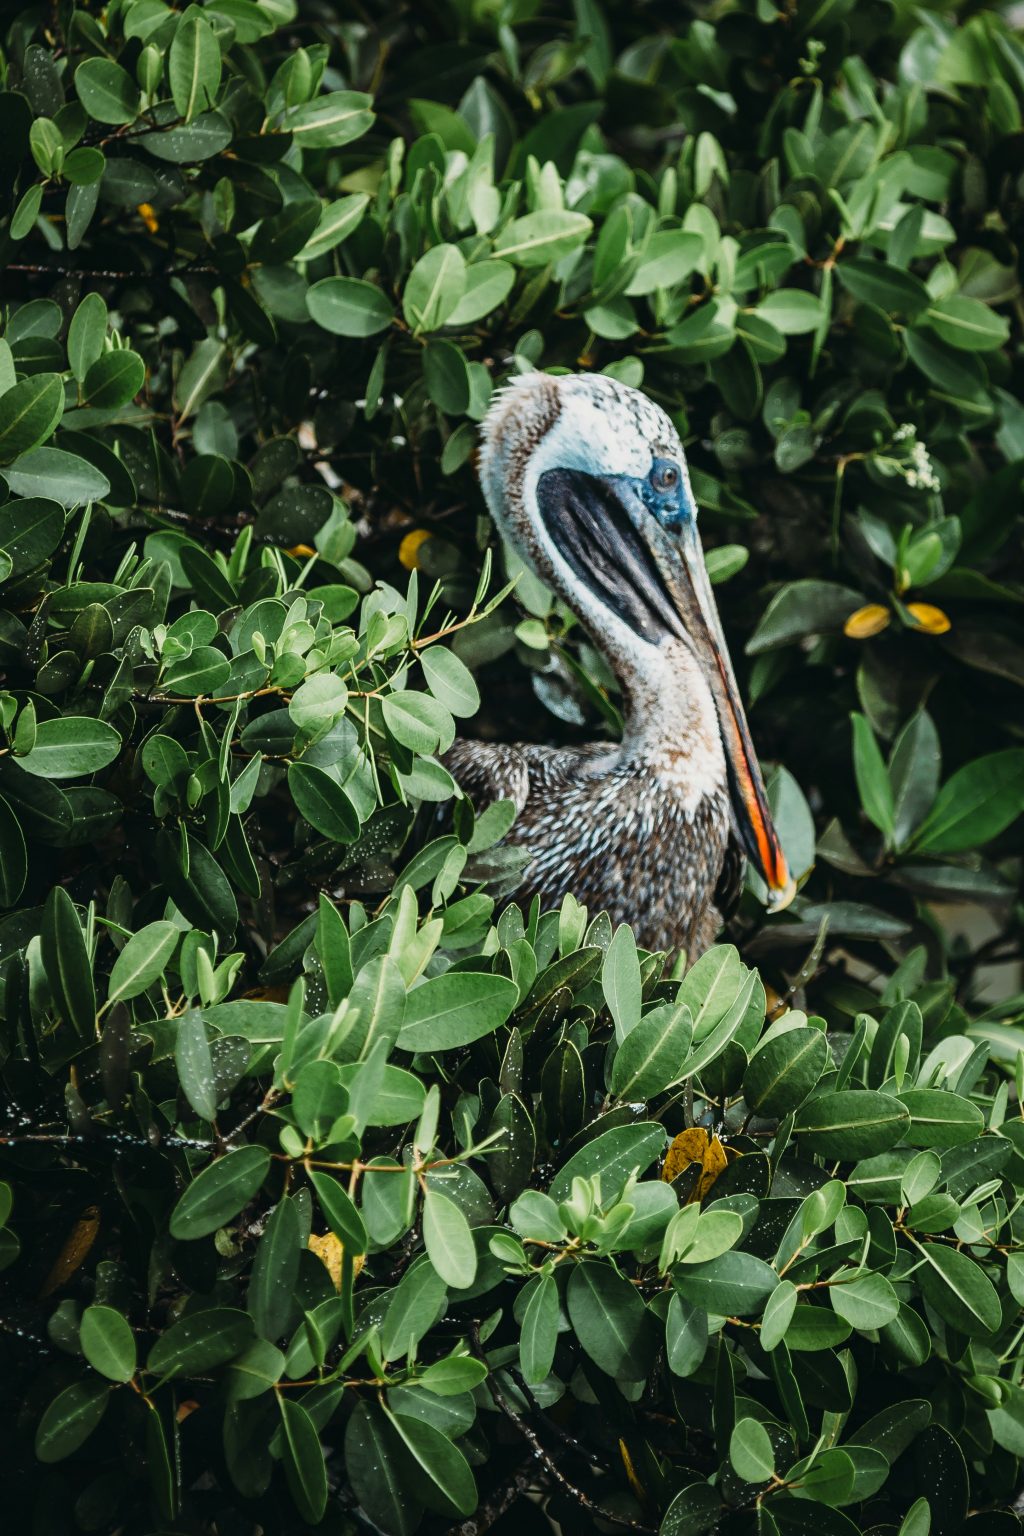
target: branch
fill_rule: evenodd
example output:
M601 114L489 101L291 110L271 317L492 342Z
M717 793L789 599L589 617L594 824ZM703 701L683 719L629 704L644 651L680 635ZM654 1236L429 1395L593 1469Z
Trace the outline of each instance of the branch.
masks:
M657 1528L600 1505L567 1478L557 1465L552 1455L543 1444L531 1426L507 1400L490 1371L485 1384L496 1406L529 1444L537 1460L551 1479L569 1496L591 1515L639 1533L643 1536L657 1536ZM479 1328L475 1323L471 1329L474 1355L486 1363L479 1336Z
M534 1459L531 1455L520 1467L486 1502L479 1507L474 1515L457 1525L450 1526L448 1536L483 1536L518 1500L520 1496L533 1488L537 1480Z

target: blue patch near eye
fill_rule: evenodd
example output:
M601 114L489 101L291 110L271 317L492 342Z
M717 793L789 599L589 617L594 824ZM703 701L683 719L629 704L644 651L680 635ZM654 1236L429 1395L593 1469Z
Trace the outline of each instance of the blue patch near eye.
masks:
M674 530L682 528L694 520L696 511L679 465L672 460L659 458L654 461L648 478L641 484L640 494L648 508L664 528Z

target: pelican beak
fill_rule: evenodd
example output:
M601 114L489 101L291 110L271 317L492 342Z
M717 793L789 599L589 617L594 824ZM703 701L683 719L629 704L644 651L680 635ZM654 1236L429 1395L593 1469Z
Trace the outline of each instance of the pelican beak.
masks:
M701 665L714 698L727 761L734 820L743 846L767 884L769 909L780 910L788 906L796 893L796 883L790 872L771 816L763 776L757 759L708 576L695 524L690 518L670 533L649 517L645 527L659 575L683 630L683 637Z
M705 566L688 487L668 528L651 511L642 483L625 476L594 475L578 469L553 469L539 477L536 494L545 525L555 547L578 580L585 585L640 638L657 645L667 634L687 645L701 667L713 695L728 766L734 820L742 844L768 885L768 904L773 911L789 905L796 890L771 817L763 778L754 749Z

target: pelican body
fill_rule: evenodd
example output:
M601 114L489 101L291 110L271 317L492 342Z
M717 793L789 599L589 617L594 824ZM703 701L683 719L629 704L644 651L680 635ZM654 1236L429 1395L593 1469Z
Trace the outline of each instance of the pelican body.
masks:
M695 957L712 942L722 923L715 899L730 854L742 848L764 876L772 903L781 906L794 890L771 816L703 559L686 462L678 435L668 416L642 393L603 375L531 374L516 379L498 394L483 425L480 473L486 502L499 531L542 581L572 609L609 661L622 691L625 730L620 744L600 742L573 748L458 741L445 759L458 782L478 807L503 797L514 801L518 814L507 840L530 855L516 900L539 895L543 908L557 906L566 892L632 926L642 947Z

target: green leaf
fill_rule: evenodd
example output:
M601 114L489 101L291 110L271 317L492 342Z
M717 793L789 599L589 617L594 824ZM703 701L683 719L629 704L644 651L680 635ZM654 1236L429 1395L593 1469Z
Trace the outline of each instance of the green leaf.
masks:
M233 137L231 121L221 111L207 111L194 118L190 123L165 130L139 134L135 140L153 157L172 164L191 164L214 158L227 148Z
M151 1349L146 1364L147 1371L163 1378L205 1374L237 1356L253 1342L254 1333L252 1319L238 1308L213 1307L188 1313L173 1322Z
M335 1233L352 1255L366 1253L368 1246L368 1239L363 1219L343 1185L336 1179L322 1171L310 1170L309 1176L324 1216L331 1231Z
M748 1417L737 1420L730 1437L729 1458L732 1467L737 1476L747 1483L762 1483L768 1481L775 1473L775 1456L771 1440L766 1429L757 1419Z
M107 1006L120 999L138 997L163 975L180 937L180 931L174 923L162 920L151 923L131 936L115 960L108 983Z
M675 1495L666 1511L659 1528L659 1536L700 1536L718 1523L722 1510L718 1493L707 1482L696 1482L687 1486Z
M513 220L499 235L495 247L496 255L523 267L529 268L546 266L579 248L591 232L593 222L584 214L556 209L542 209Z
M417 261L409 275L403 294L403 314L415 334L437 330L449 321L466 292L467 282L465 261L457 246L439 243Z
M495 1031L507 1021L518 1001L518 988L508 978L481 972L449 972L417 984L408 992L404 1021L398 1039L399 1048L411 1052L445 1051L459 1048Z
M172 97L179 116L189 124L196 115L213 107L220 82L222 66L220 49L214 29L197 9L191 7L178 23L169 51L168 75Z
M469 1516L476 1509L478 1500L476 1485L471 1468L463 1453L446 1435L429 1423L399 1414L390 1414L391 1421L412 1458L416 1470L415 1483L416 1490L427 1504L443 1515Z
M52 500L29 499L7 503L4 509L4 525L1 546L12 561L12 575L21 575L37 566L56 549L64 530L66 519L64 509Z
M307 291L306 300L310 316L317 325L332 334L358 338L372 336L388 328L394 319L394 310L386 294L372 282L346 277L330 277L313 284Z
M883 833L888 847L894 842L895 805L892 785L872 728L867 719L859 713L852 713L851 718L853 730L853 750L855 775L862 808L870 821Z
M442 339L433 339L426 344L423 356L424 379L430 398L438 408L450 415L460 415L468 410L471 398L471 381L467 359L461 349L453 342Z
M476 1277L477 1257L473 1235L465 1216L457 1204L446 1195L433 1188L427 1188L423 1201L423 1235L427 1253L434 1268L448 1286L457 1290L466 1289L472 1285Z
M368 193L357 193L333 201L324 206L313 234L298 253L297 260L312 261L340 245L353 233L360 223L369 203Z
M245 1146L231 1151L210 1163L187 1187L171 1213L170 1228L172 1236L181 1239L195 1239L212 1233L236 1216L259 1189L270 1167L270 1153L262 1146Z
M778 1283L778 1277L774 1269L755 1255L741 1251L729 1251L714 1259L698 1265L678 1265L673 1273L673 1286L683 1298L713 1313L746 1316L762 1310Z
M57 885L52 888L44 906L40 940L45 973L55 1006L61 1018L71 1024L82 1040L89 1041L95 1038L96 998L89 948L73 902L63 886Z
M78 305L70 323L68 333L68 360L77 381L82 384L89 370L102 354L107 331L108 317L107 305L99 293L93 292L86 295Z
M130 403L142 388L145 381L145 366L141 357L129 350L120 349L103 354L90 367L83 382L83 392L86 403L94 409L116 410Z
M937 730L930 716L923 709L911 717L895 740L889 762L889 773L894 799L894 841L897 848L904 845L933 804L938 790L941 760L941 750Z
M912 839L914 850L927 853L960 853L987 843L1011 824L1024 809L1024 748L1011 748L974 759L953 774L939 792L934 804Z
M83 774L96 773L113 761L121 749L121 736L104 720L95 720L83 714L67 714L52 720L39 720L31 752L17 758L20 768L43 779L79 779Z
M861 594L837 583L812 579L801 579L787 584L773 597L745 649L748 655L758 655L814 634L825 634L839 630L848 616L864 603Z
M75 90L89 117L98 122L114 125L127 125L135 122L140 110L141 100L139 91L131 77L123 67L110 59L100 57L87 59L76 68L74 79Z
M26 842L20 820L6 799L0 795L0 906L13 907L20 897L28 876L28 859Z
M796 335L814 332L818 328L822 314L821 301L817 296L803 290L786 288L768 293L757 305L755 314L784 335Z
M325 1460L316 1427L301 1403L285 1393L279 1393L278 1399L284 1430L284 1466L289 1489L301 1518L315 1525L323 1518L327 1506L328 1486Z
M404 1445L386 1413L378 1404L364 1399L356 1403L345 1428L344 1451L346 1473L361 1507L379 1528L397 1536L412 1536L422 1517L423 1509L411 1485L410 1467Z
M896 1319L900 1309L900 1303L895 1291L885 1276L877 1273L863 1276L844 1283L833 1283L829 1288L828 1294L835 1312L855 1328L867 1331L884 1327Z
M385 1361L396 1361L404 1357L437 1321L447 1304L447 1289L440 1276L428 1262L408 1270L388 1296L387 1307L381 1327L381 1347ZM392 1179L399 1175L376 1175L376 1177Z
M945 297L930 305L923 318L945 342L956 348L968 351L996 351L1005 344L1009 335L1009 322L1005 317L994 313L988 306L977 299L956 294Z
M196 412L206 399L223 383L227 368L227 352L224 344L212 338L205 338L198 342L181 368L174 387L174 400L180 421L184 421Z
M293 1315L299 1308L295 1293L303 1244L298 1206L285 1194L274 1208L260 1238L252 1268L245 1303L259 1333L269 1342L279 1339L288 1327Z
M780 1118L798 1108L813 1091L825 1068L829 1054L827 1041L823 1031L810 1027L791 1029L758 1048L750 1060L743 1077L742 1087L743 1097L750 1109L761 1115Z
M876 306L889 314L902 314L912 319L927 308L930 302L928 290L922 281L911 273L870 257L865 256L840 261L835 269L841 283L856 299Z
M64 407L64 387L59 374L43 373L19 380L0 397L0 463L8 464L22 454L44 442L60 423Z
M666 1004L652 1010L626 1035L615 1056L611 1080L612 1091L618 1098L648 1100L676 1082L690 1046L693 1029L692 1016L685 1004Z
M480 696L474 679L465 664L451 651L442 646L435 645L421 652L420 659L425 679L432 695L455 717L468 717L476 713L480 705Z
M537 1275L529 1284L527 1300L520 1329L519 1345L521 1369L528 1385L537 1385L546 1379L551 1372L558 1338L560 1311L557 1287L553 1275Z
M846 1451L835 1449L826 1449L813 1458L799 1462L786 1473L787 1484L794 1497L813 1500L818 1504L839 1506L850 1502L853 1495L856 1474L853 1459Z
M603 1196L607 1198L620 1190L631 1174L642 1175L665 1149L668 1137L663 1127L655 1122L644 1122L639 1124L619 1126L604 1132L580 1148L559 1171L549 1188L550 1197L557 1202L568 1198L574 1177L588 1178L595 1174L601 1176Z
M453 327L466 327L474 324L495 310L507 298L515 281L515 270L508 262L497 260L485 260L470 264L466 269L466 281L463 295L448 317L447 324Z
M796 1117L795 1131L806 1151L829 1158L838 1158L848 1161L885 1151L902 1139L909 1125L910 1115L898 1098L882 1092L851 1089L822 1094L803 1105Z
M419 1378L419 1385L437 1395L443 1397L459 1396L472 1391L484 1381L488 1374L488 1367L483 1361L464 1355L450 1355L428 1367Z
M52 1464L69 1456L83 1444L97 1427L105 1412L110 1395L110 1389L106 1383L92 1380L72 1384L62 1391L47 1407L38 1426L35 1437L35 1454L43 1464Z
M980 1107L958 1094L940 1089L917 1088L902 1091L898 1096L910 1114L911 1122L904 1136L905 1143L919 1147L947 1147L970 1141L980 1136L985 1126L985 1117Z
M175 1059L181 1088L191 1107L200 1118L210 1123L216 1119L218 1095L212 1056L205 1023L201 1013L195 1009L190 1009L179 1019L175 1040Z
M936 1242L916 1245L926 1264L917 1272L921 1292L937 1313L955 1328L971 1337L982 1337L994 1334L1001 1324L1002 1311L996 1289L980 1265L963 1252Z
M576 1264L570 1276L566 1296L568 1314L579 1343L600 1369L613 1378L630 1381L644 1380L653 1365L656 1338L653 1319L637 1289L607 1262L588 1261Z
M189 655L176 661L167 668L161 680L162 686L169 694L188 697L215 696L226 683L230 675L230 662L216 646L195 646Z
M375 116L371 109L373 97L357 91L336 91L297 106L286 113L281 125L284 130L292 135L293 142L303 149L338 148L352 142L364 134L374 122Z
M625 290L628 297L652 294L658 289L671 288L684 281L698 268L704 253L704 243L699 233L677 229L658 231L648 241L637 269Z
M619 924L605 953L601 974L601 984L604 997L615 1026L616 1039L621 1043L640 1022L642 1002L641 976L635 938L627 924Z
M86 1307L82 1315L79 1333L79 1341L83 1354L91 1366L110 1381L129 1382L135 1373L137 1356L134 1335L125 1317L114 1308L104 1305L91 1305Z
M351 843L359 834L359 814L347 792L326 770L301 761L291 763L288 770L288 787L297 809L315 830L336 843Z
M45 446L29 450L3 469L2 476L13 494L25 497L45 497L70 510L86 503L103 499L111 490L110 482L104 473L80 456L57 448Z

